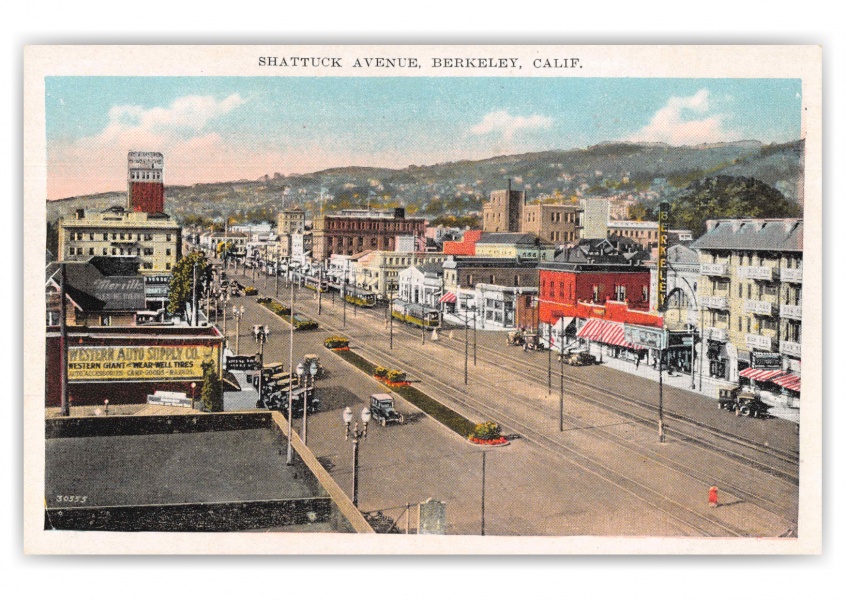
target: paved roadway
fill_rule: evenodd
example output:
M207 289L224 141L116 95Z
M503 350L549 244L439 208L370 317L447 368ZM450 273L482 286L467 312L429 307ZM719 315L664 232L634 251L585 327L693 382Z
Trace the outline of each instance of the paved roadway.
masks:
M623 396L655 404L654 384L601 366L566 370L564 432L559 432L558 366L548 395L546 355L502 347L503 333L478 333L478 367L468 355L469 386L464 387L464 333L442 334L438 343L422 339L419 331L394 323L393 352L382 309L354 309L348 304L345 331L359 351L375 363L403 368L420 381L417 386L476 421L494 419L522 437L506 448L487 450L485 497L485 529L487 534L586 535L639 535L774 536L796 530L798 495L796 469L792 464L768 463L760 448L765 444L789 454L796 437L791 424L777 420L753 421L715 410L712 401L683 390L664 390L667 413L688 415L691 422L675 424L670 418L667 443L657 444L655 430L644 407L627 409ZM408 425L387 428L373 427L361 447L360 508L364 511L382 510L405 526L404 506L431 497L447 502L449 533L481 533L482 497L481 471L482 451L402 401L399 408L413 417ZM322 339L342 328L343 303L324 294L320 317L311 290L298 291L295 310L318 318L320 330L294 334L294 362L307 352L319 352L329 374L317 383L325 408L309 420L309 445L346 490L351 488L352 443L344 441L341 411L349 404L358 414L369 394L382 389L378 383L321 347ZM266 361L289 362L287 324L248 297L235 299L246 308L241 335L241 353L253 352L252 323L268 324L272 331L265 353ZM681 430L697 424L746 436L753 447L745 450L718 438L693 444ZM720 508L707 508L707 488L715 483L722 489ZM261 294L274 295L275 278L256 277ZM290 291L280 279L280 301L290 304ZM249 272L238 276L244 284L253 283ZM731 449L731 456L720 451L721 442ZM227 332L234 337L231 317ZM582 389L579 382L596 387Z

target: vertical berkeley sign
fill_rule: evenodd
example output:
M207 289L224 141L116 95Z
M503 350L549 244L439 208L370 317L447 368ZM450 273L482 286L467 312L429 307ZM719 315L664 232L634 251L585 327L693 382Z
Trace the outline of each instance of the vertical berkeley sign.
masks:
M661 202L659 206L658 221L658 252L657 275L658 281L657 306L658 312L664 312L667 292L667 226L669 218L669 202Z

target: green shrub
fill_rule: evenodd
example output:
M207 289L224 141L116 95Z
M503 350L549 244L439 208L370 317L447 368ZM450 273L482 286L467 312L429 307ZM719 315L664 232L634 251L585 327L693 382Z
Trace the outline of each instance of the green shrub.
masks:
M373 371L373 375L376 377L383 378L387 378L389 371L387 368L379 366L376 366Z
M476 424L471 437L481 440L494 440L502 437L500 424L490 421L488 422Z
M400 382L405 381L406 375L405 371L397 370L390 370L387 374L387 378L389 382Z
M244 288L244 295L247 296L253 296L258 294L258 290L252 286L248 286Z
M324 340L324 346L329 349L340 348L348 348L350 340L348 338L341 336L332 336Z

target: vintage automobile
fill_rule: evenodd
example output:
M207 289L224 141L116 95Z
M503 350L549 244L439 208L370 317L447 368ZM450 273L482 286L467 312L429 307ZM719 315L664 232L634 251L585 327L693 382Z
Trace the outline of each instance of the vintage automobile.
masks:
M741 415L756 418L764 418L768 417L769 406L761 400L759 394L753 391L736 386L732 387L724 387L719 389L718 404L720 409L737 412Z
M516 346L523 345L525 340L522 331L512 331L507 333L507 344L511 346Z
M378 422L384 427L389 423L404 423L404 416L396 410L394 398L390 394L380 393L370 395L370 409L372 418Z
M596 364L597 360L595 356L589 352L585 351L569 351L562 355L564 356L559 356L559 360L564 362L566 364L573 366L583 366Z

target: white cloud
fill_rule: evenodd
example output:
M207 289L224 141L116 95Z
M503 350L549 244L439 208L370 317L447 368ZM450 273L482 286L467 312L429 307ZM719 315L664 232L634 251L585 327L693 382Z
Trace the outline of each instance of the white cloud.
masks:
M476 135L499 134L503 140L510 141L517 132L527 130L548 129L552 127L553 120L549 117L537 114L526 117L520 116L514 116L505 111L494 111L485 115L479 123L470 128L469 133Z
M711 110L709 92L704 88L691 96L683 97L671 97L665 106L658 110L653 116L650 123L637 132L628 137L628 141L639 142L661 142L673 145L685 145L721 142L737 140L741 137L739 132L724 128L725 114L709 114Z
M70 142L58 141L48 149L51 164L48 170L48 197L53 198L118 189L126 177L126 157L130 150L158 151L165 154L166 183L192 183L196 181L218 180L231 174L232 165L246 159L247 164L264 163L258 149L242 145L234 147L210 126L214 120L231 112L246 102L238 93L219 100L211 96L187 96L174 100L170 105L150 108L134 105L113 106L109 111L109 123L95 135Z

